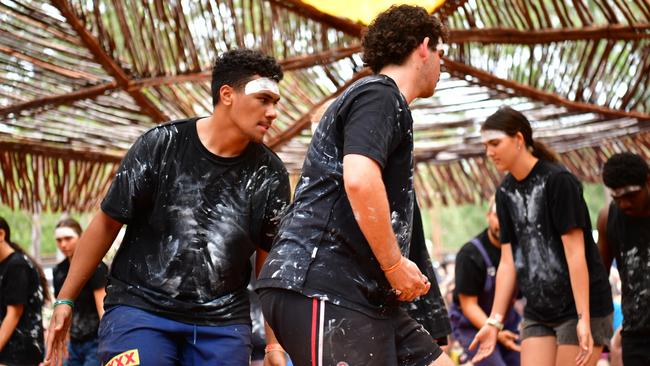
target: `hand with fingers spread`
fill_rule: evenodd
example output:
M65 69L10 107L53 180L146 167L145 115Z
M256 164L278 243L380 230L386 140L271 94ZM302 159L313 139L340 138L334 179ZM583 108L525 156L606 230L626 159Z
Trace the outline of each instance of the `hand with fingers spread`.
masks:
M591 332L590 322L583 317L581 317L578 321L576 328L578 338L579 346L579 352L576 358L576 365L581 366L586 365L589 360L591 355L593 351L593 345L594 343Z
M471 343L469 347L470 350L474 350L479 345L478 351L472 359L472 363L476 363L488 357L493 353L495 349L499 331L496 327L486 323L479 331L474 338Z
M70 328L72 317L72 307L67 305L62 304L55 307L53 312L48 330L46 345L47 351L44 362L44 365L49 366L60 366L63 364L63 360L68 358L68 352L67 348L68 334Z
M398 300L410 302L419 297L428 293L431 285L428 279L419 269L416 264L404 257L402 255L397 263L388 268L383 268L386 277L398 297Z

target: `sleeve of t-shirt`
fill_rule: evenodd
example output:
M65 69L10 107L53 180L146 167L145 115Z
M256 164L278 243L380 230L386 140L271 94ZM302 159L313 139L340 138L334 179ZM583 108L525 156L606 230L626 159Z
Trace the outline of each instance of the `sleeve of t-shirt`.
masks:
M498 188L495 197L496 206L497 210L497 216L499 220L500 234L500 243L511 244L514 237L514 226L512 222L506 201L505 194L501 190L501 188Z
M107 279L107 266L102 261L97 268L93 275L89 281L89 286L94 290L106 287Z
M21 265L15 265L8 268L5 277L5 283L2 290L4 299L7 305L23 305L27 304L30 296L29 289L29 280L31 276L30 270L27 266Z
M112 182L107 194L103 200L101 206L102 210L110 217L122 223L127 224L132 220L139 202L143 202L151 198L154 185L153 178L153 147L152 134L149 132L141 136L137 140L124 157Z
M374 160L383 168L390 154L398 145L402 137L398 123L398 101L391 89L379 88L368 88L353 98L344 126L344 155L357 154L365 156Z
M455 271L455 283L457 292L464 295L478 296L482 294L484 285L486 269L479 266L476 258L473 258L469 245L473 245L469 243L460 250L456 258Z
M589 225L588 211L582 195L582 189L580 183L573 175L568 172L563 172L550 176L547 185L547 192L549 199L549 207L553 225L557 232L561 235L575 228L587 228Z
M270 190L268 195L262 227L262 231L259 244L260 248L266 251L270 251L273 240L278 231L280 221L285 212L290 200L290 186L288 174L284 168L275 174L270 186Z
M60 264L56 266L55 266L53 270L53 281L52 281L54 289L54 293L55 297L57 297L62 287L63 283L65 279L60 272L59 268Z

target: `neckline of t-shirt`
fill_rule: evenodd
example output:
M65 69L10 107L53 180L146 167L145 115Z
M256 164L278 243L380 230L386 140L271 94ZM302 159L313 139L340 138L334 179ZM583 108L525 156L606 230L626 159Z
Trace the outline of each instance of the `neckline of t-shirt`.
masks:
M225 157L217 155L208 150L201 141L198 134L197 125L198 120L206 117L194 117L190 119L192 126L191 131L192 141L193 145L198 149L200 153L210 160L220 164L236 164L241 161L245 159L248 154L253 150L255 143L251 141L242 152L241 154L236 156L230 157Z
M20 254L20 252L16 250L13 250L15 251L11 253L1 261L0 260L0 264L4 263L8 263L9 260L15 255Z
M518 180L511 174L512 177L514 181L518 184L525 184L530 178L531 177L535 175L540 168L542 164L543 159L538 159L538 160L528 174L522 180Z
M409 106L407 102L406 103L406 98L403 94L401 90L399 88L395 80L390 77L390 76L383 74L376 74L382 77L386 82L387 80L389 84L397 90L399 94L402 98L408 109Z

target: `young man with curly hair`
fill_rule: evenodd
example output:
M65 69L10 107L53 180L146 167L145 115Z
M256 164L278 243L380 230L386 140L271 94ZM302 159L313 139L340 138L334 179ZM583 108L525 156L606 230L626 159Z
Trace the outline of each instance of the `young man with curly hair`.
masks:
M599 248L605 265L608 270L615 258L622 282L622 303L623 321L622 330L618 329L614 338L622 337L623 364L627 366L650 365L650 313L647 308L650 303L650 238L650 168L641 156L630 153L620 153L612 156L605 164L603 170L603 182L610 190L613 201L608 208L601 210L597 223L599 234Z
M111 266L104 305L106 310L100 324L98 354L103 365L249 365L251 349L251 322L246 288L250 277L250 257L255 251L261 267L276 231L277 224L289 197L288 175L280 159L262 143L262 138L277 116L276 105L280 98L278 84L284 75L275 60L256 51L237 50L223 53L215 63L212 76L213 113L208 117L183 119L158 126L141 135L124 158L98 212L78 242L67 277L56 302L48 337L47 364L61 364L73 310L73 302L110 246L122 226L127 225L124 239ZM285 365L284 354L268 353L267 365ZM275 340L269 331L270 343Z
M431 97L439 78L442 42L446 31L441 22L420 7L402 5L389 8L373 21L363 39L364 61L375 74L357 81L331 104L320 121L310 145L292 205L282 221L278 235L257 284L264 314L281 344L296 365L452 365L451 361L434 342L431 335L400 307L400 302L409 302L429 292L430 281L407 256L410 248L415 200L413 184L413 122L408 104L417 97Z

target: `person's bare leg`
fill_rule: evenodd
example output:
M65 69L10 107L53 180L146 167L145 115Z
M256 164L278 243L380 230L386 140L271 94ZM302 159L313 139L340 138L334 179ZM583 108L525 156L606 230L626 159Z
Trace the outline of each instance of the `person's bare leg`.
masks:
M556 355L557 349L556 338L553 336L545 336L543 337L533 337L527 338L522 342L521 349L521 366L554 366L556 361Z
M555 363L556 366L572 365L576 365L576 358L579 352L579 346L575 345L561 345L557 347L557 359ZM593 351L586 365L589 366L595 366L599 359L603 348L602 346L594 346Z
M446 353L442 353L440 357L437 358L434 362L429 365L431 366L455 366L454 362L452 361Z

